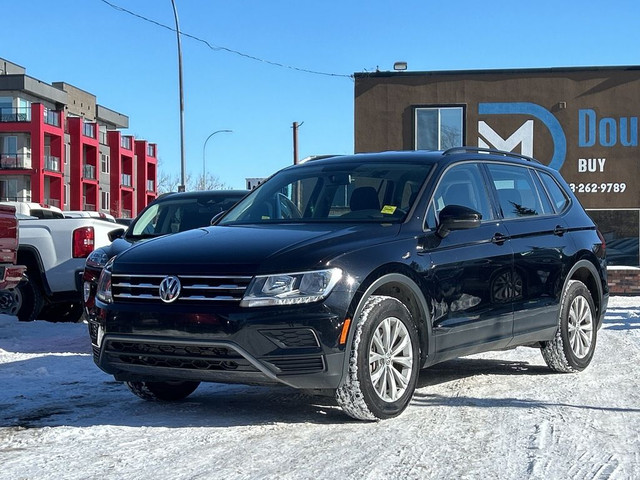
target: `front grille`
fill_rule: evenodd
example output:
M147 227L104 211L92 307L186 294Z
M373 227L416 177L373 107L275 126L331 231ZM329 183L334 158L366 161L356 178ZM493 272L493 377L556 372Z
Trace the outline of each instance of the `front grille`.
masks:
M277 329L261 330L260 332L275 343L281 348L301 348L318 347L320 346L317 338L313 330L306 328L302 329Z
M92 352L93 358L96 363L98 363L100 356L100 348L94 345L92 345Z
M91 341L93 345L97 345L98 331L99 327L98 323L91 321L88 322L88 327Z
M234 371L254 372L258 370L244 358L233 350L223 347L217 347L189 344L170 344L136 341L109 340L105 347L105 354L113 361L133 365L137 365L195 370Z
M251 279L249 276L210 276L178 275L181 285L181 291L174 303L183 304L198 302L212 302L239 303ZM138 302L143 301L156 303L162 303L159 292L160 284L167 275L137 275L116 274L112 275L112 291L115 302Z
M311 357L301 357L293 358L287 357L273 358L265 359L270 363L277 367L284 374L291 374L320 372L324 370L324 362L322 356L315 356Z

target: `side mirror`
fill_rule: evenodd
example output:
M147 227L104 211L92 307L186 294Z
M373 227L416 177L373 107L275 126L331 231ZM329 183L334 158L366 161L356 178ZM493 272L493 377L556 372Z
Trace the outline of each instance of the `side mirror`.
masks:
M446 237L451 231L476 228L481 224L482 214L468 207L457 205L448 205L439 213L439 223L436 232L437 235L442 238Z
M120 238L121 238L126 230L127 229L120 228L118 229L112 230L108 233L108 237L111 242L115 241L115 239Z

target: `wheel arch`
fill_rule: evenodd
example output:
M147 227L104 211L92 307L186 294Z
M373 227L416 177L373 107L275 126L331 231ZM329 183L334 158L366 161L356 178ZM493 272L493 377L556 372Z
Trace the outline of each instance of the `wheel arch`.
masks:
M429 353L434 351L434 340L431 334L431 321L429 305L419 285L420 280L414 272L406 266L400 264L381 267L368 275L361 285L353 299L348 311L352 321L347 338L345 360L343 367L343 375L347 373L349 364L349 351L351 347L355 330L355 325L368 299L375 295L383 295L395 298L406 306L415 322L419 333L420 345L421 367L426 363Z
M20 246L18 252L18 262L26 266L26 273L30 281L36 282L47 298L51 296L51 290L46 278L44 266L38 250L30 246Z
M600 281L600 277L597 269L594 264L590 260L583 258L575 263L569 272L565 279L562 292L566 291L568 284L571 280L579 280L585 285L591 294L596 310L596 318L598 318L598 329L603 317L602 312L603 304L603 289Z

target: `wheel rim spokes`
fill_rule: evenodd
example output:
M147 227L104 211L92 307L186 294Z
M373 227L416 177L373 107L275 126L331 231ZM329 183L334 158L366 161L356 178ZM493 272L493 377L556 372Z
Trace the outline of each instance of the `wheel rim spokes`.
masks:
M587 356L591 348L593 337L593 318L591 309L587 300L583 296L578 296L572 301L569 313L568 330L570 347L577 358L583 358Z
M378 326L373 334L369 347L369 353L368 358L370 379L377 394L383 401L392 402L398 400L406 391L410 380L413 367L413 352L410 335L405 325L398 318L390 317L383 320Z

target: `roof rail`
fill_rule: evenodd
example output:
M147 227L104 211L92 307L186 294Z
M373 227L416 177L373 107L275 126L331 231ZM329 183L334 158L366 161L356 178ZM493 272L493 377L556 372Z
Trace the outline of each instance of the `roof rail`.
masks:
M314 155L306 157L298 162L299 164L304 163L311 161L319 160L327 158L337 157L338 156L342 156L342 154L322 154L320 155Z
M473 147L462 146L450 148L443 152L443 155L447 155L457 153L483 153L499 155L521 159L537 163L542 163L537 160L531 157L512 152L510 152L494 149L478 147Z

